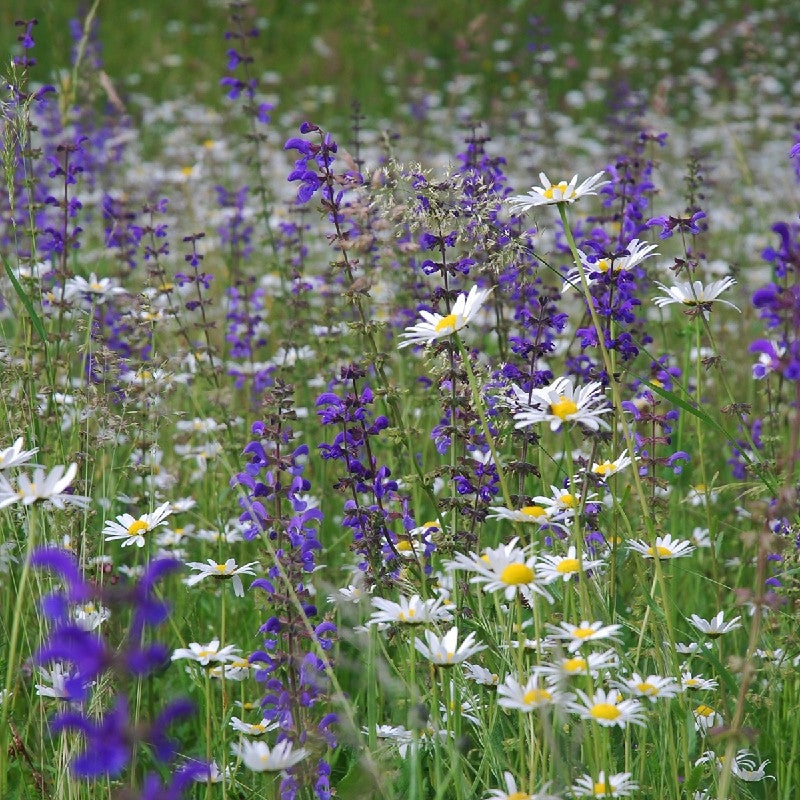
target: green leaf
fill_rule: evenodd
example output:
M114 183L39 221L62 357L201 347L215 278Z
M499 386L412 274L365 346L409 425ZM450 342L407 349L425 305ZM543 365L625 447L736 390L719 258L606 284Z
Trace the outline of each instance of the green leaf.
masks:
M23 304L27 312L33 326L46 347L47 342L47 335L44 326L29 297L20 284L13 272L10 265L5 257L0 255L5 270L19 298Z

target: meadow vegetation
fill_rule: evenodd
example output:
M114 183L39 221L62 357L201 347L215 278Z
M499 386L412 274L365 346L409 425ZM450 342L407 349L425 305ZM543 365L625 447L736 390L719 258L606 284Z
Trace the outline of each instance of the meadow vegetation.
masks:
M540 800L631 797L646 800L792 800L800 789L799 507L800 449L800 67L793 59L800 37L785 3L545 3L534 17L525 3L311 2L73 3L40 1L0 10L5 60L0 124L3 188L0 198L0 603L0 798L74 800L281 799Z

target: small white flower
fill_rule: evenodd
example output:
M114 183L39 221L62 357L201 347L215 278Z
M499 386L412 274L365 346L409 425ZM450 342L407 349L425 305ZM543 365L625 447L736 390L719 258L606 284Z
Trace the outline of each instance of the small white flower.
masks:
M546 582L556 581L560 579L566 582L576 576L581 575L590 570L597 571L604 566L603 560L592 560L587 558L585 553L580 560L577 556L576 546L571 545L566 556L558 556L546 554L540 557L537 563L537 567L543 576Z
M671 559L689 556L695 550L695 546L688 540L673 540L670 533L663 537L660 536L656 537L655 546L644 541L638 540L631 541L627 544L631 550L637 552L645 558L657 558L661 560Z
M106 541L121 540L123 547L135 544L139 547L145 547L145 535L160 526L166 524L165 519L172 513L170 503L166 502L152 512L136 518L127 513L117 517L115 521L106 521L103 531Z
M688 620L696 629L705 634L710 638L718 638L724 634L741 627L741 617L737 616L733 619L727 622L724 621L724 612L720 611L715 617L708 621L694 614Z
M605 771L600 771L597 778L587 774L576 780L571 789L572 793L577 797L616 798L625 797L638 790L638 784L631 779L631 773L620 773L606 776Z
M302 760L308 755L308 751L303 747L293 750L293 743L288 740L281 741L271 749L265 742L257 741L253 742L243 739L240 744L231 744L231 749L234 755L241 759L242 763L250 770L258 772L281 772L289 769Z
M244 597L244 590L241 575L245 574L252 575L256 574L253 568L259 562L252 562L238 567L234 558L229 558L223 563L219 563L210 558L207 564L200 562L188 562L187 566L193 570L197 570L197 574L192 575L183 580L186 586L193 586L206 578L221 580L231 579L236 597Z
M267 718L262 719L260 723L253 724L245 722L236 716L232 716L229 724L235 731L252 736L258 736L276 729L280 726L277 722L270 722Z
M623 729L628 723L643 725L645 721L643 707L640 701L633 699L623 699L621 694L615 689L606 692L599 688L593 695L588 695L580 689L577 692L580 703L568 703L568 709L578 714L585 719L590 719L605 727L612 727L617 726Z
M728 301L719 299L719 295L737 282L729 276L721 280L715 281L705 286L698 280L691 282L679 282L670 288L656 281L656 285L664 291L667 295L654 298L653 302L660 308L671 304L681 304L691 308L699 308L706 317L712 303L719 302L729 306L739 311L738 307Z
M458 627L452 627L445 636L440 638L433 631L424 630L425 642L415 637L414 644L416 649L422 656L438 666L449 667L464 661L476 653L486 649L485 645L475 644L475 633L471 632L460 646L458 643Z
M498 705L505 708L515 709L524 712L548 706L560 705L567 699L572 699L573 695L568 696L549 685L541 685L539 678L535 676L529 677L525 683L521 683L512 675L508 675L498 689Z
M511 385L515 396L505 401L512 407L515 428L519 429L543 422L548 422L553 432L560 430L565 423L577 423L593 431L610 428L608 423L600 417L613 409L606 402L601 384L595 381L576 389L571 378L559 377L548 386L526 392L516 385Z
M452 621L452 614L447 609L442 607L446 600L441 597L424 600L417 594L410 598L400 597L398 603L377 597L372 598L372 605L378 610L373 613L367 623L368 625L382 623L412 625L427 624Z
M220 649L220 639L213 639L209 644L201 644L194 642L190 643L188 648L181 648L174 650L170 660L189 659L196 662L202 666L207 666L212 663L221 664L236 660L239 656L239 649L233 645L228 645Z
M675 697L683 691L683 687L672 677L664 677L656 675L649 675L643 679L638 673L633 673L630 677L611 681L611 685L636 697L645 698L654 703L657 699Z
M551 624L547 625L550 637L565 642L569 652L574 653L586 642L602 640L619 641L616 635L622 626L618 624L605 625L600 621L590 623L584 620L577 626L563 621L557 626Z
M608 183L608 180L602 180L605 173L601 171L577 185L578 175L574 175L570 181L562 180L555 184L551 183L544 172L540 172L539 176L542 186L533 186L528 194L512 196L507 200L513 213L523 213L538 206L563 203L571 204L584 196L596 194L596 189Z
M72 617L76 625L81 629L85 631L93 631L110 618L111 614L110 610L103 606L99 606L91 602L75 607L72 611Z
M497 519L528 524L531 523L541 526L552 524L550 518L553 508L540 505L527 505L517 509L511 509L501 506L490 506L486 518L489 519Z
M404 340L398 344L398 348L420 344L425 345L437 340L451 335L460 330L472 321L478 313L492 290L483 290L473 285L468 295L459 294L451 309L450 313L444 316L423 310L419 311L424 321L420 322L413 326L407 327L404 333L400 334L400 338Z
M632 269L645 259L653 255L657 245L644 243L637 239L633 239L625 248L625 253L615 257L600 257L593 255L588 255L582 251L578 251L584 270L590 283L597 280L597 274L616 274ZM562 293L573 287L580 287L580 274L577 269L573 269L566 276L562 289Z
M484 798L484 800L562 800L556 795L548 794L549 787L549 783L543 786L539 792L532 794L518 790L515 778L510 772L506 771L504 774L505 790L501 789L492 789Z
M99 280L95 273L91 273L88 280L77 275L67 280L64 286L64 293L65 299L70 300L77 298L83 300L87 303L101 305L114 296L127 293L125 289L115 285L112 279L107 277Z
M724 721L722 716L711 707L705 704L701 704L693 710L693 714L695 722L695 730L706 733L709 729L723 725Z
M706 679L699 675L693 675L688 669L681 673L680 684L687 690L713 690L719 687L717 679Z
M0 471L7 470L25 463L29 462L32 456L38 452L38 447L28 451L22 449L24 441L23 437L19 437L13 445L0 451Z
M606 460L602 462L596 462L592 464L590 471L595 477L602 481L606 481L624 469L631 465L632 461L630 457L627 453L623 453L613 461Z
M595 678L603 671L614 669L619 666L619 656L611 649L598 653L577 654L567 657L562 657L551 663L540 664L533 667L533 673L537 675L544 675L548 680L559 681L576 676L588 675Z
M471 664L467 662L463 662L462 667L466 678L480 685L489 686L496 686L499 682L499 677L497 673L493 673L489 670L479 665Z
M38 501L45 501L60 509L64 509L66 505L75 505L81 508L87 508L91 501L89 497L72 494L66 491L77 474L77 464L71 463L68 468L62 465L54 466L46 476L43 467L36 468L31 478L24 474L19 474L16 490L0 472L0 509L19 502L25 505L30 505Z

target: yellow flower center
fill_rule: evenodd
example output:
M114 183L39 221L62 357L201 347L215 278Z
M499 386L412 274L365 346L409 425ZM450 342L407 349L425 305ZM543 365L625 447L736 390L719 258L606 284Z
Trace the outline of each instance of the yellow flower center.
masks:
M88 285L90 286L89 287L90 291L98 292L102 292L103 290L103 286L98 282L93 282Z
M451 328L454 332L457 322L457 318L455 314L448 314L441 319L436 325L434 330L438 333Z
M607 460L603 464L599 464L594 467L592 471L596 474L602 476L606 476L612 474L616 471L615 465L611 462Z
M566 420L570 416L575 414L578 410L578 406L573 400L562 395L557 402L550 405L550 413L562 420Z
M544 689L532 689L524 694L523 699L522 697L524 703L529 704L537 703L553 699L551 693Z
M568 197L566 193L568 186L568 181L560 181L559 183L553 185L544 191L544 195L548 200L559 199L567 199L576 195L573 190ZM555 192L558 191L560 194L560 198L556 198Z
M715 713L714 709L706 705L702 704L695 709L695 714L704 717L709 717Z
M222 574L226 573L227 569L225 564L217 564L216 563L215 568L220 574Z
M511 794L507 795L507 800L530 800L530 795L526 793L518 791Z
M561 574L568 574L580 571L580 565L578 559L574 558L564 558L556 567L556 571Z
M440 527L438 521L430 521L423 523L422 527L427 530L428 529L432 528L436 528Z
M660 545L655 548L650 547L646 550L649 556L654 557L657 552L658 558L669 558L673 556L673 551L663 546Z
M566 493L559 496L559 501L565 506L570 508L574 508L576 501L574 495Z
M596 719L600 719L612 721L617 719L621 715L621 711L615 705L607 703L598 703L592 707L590 712L592 717Z
M500 575L500 580L507 585L518 585L531 583L534 578L534 573L532 569L524 563L516 562L505 567Z
M586 659L579 657L574 657L566 660L563 664L564 671L571 674L574 673L583 672L587 670L588 666Z
M129 525L127 531L130 536L137 536L144 532L148 532L148 523L140 519L135 521Z
M193 167L189 166L185 166L181 168L181 174L186 177L187 177L191 176L193 171Z
M607 795L608 791L607 786L605 782L596 782L593 786L593 794L598 797Z
M609 259L604 259L599 260L594 266L596 270L605 273L611 270L612 265Z
M546 511L544 508L537 506L527 506L520 509L520 512L525 515L536 519L546 515Z
M197 654L198 659L204 659L209 658L215 654L214 651L202 649Z
M174 288L174 284L170 282L164 282L158 287L157 287L159 291L164 292L170 292Z
M693 688L699 685L699 680L695 678L689 678L684 681L684 684L688 687Z
M587 638L591 636L595 633L594 629L590 627L580 627L575 629L571 634L577 638L582 639Z
M255 735L260 734L265 732L266 728L263 724L259 723L251 725L251 734Z
M656 696L658 693L658 689L652 684L648 682L643 682L636 685L637 690L643 694L649 696Z

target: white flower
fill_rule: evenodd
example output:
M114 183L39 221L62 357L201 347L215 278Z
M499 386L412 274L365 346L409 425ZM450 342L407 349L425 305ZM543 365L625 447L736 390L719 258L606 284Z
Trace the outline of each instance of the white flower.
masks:
M99 279L95 273L91 273L88 280L77 275L65 282L64 289L65 299L70 300L77 298L82 299L89 303L102 304L115 295L126 294L126 290L114 284L111 278L105 278Z
M611 477L617 474L624 469L631 465L632 461L630 457L627 453L623 453L613 461L606 460L601 463L596 462L592 464L590 472L602 481L606 481Z
M103 606L97 606L91 602L75 607L72 612L72 617L76 625L81 629L85 631L93 631L110 618L111 614L110 610Z
M550 637L567 643L567 649L574 654L585 642L603 640L618 641L616 634L622 627L618 624L605 625L600 621L591 623L583 621L577 626L562 621L558 626L550 624L546 625L550 632Z
M255 575L253 568L259 562L252 562L238 567L234 558L229 558L223 563L219 563L209 558L207 565L200 562L188 562L187 566L199 572L184 579L184 585L193 586L208 577L219 580L230 579L234 588L235 597L244 597L244 590L241 577L242 574Z
M759 764L754 755L745 749L740 749L733 758L730 770L732 775L746 782L753 782L762 780L767 777L765 767L770 763L767 759ZM713 764L719 772L723 770L726 760L724 756L720 756L707 749L695 762L695 766L705 763Z
M236 716L232 716L229 724L235 731L252 736L258 736L276 729L280 726L278 722L270 722L267 718L262 719L260 723L253 724L244 722Z
M611 680L611 685L617 688L630 693L636 697L646 698L653 702L660 698L672 698L683 692L683 687L672 677L664 677L656 675L649 675L644 679L637 673L633 673L630 677L620 680Z
M228 645L220 649L220 639L213 639L209 644L201 644L194 642L190 643L188 648L180 648L175 650L171 657L172 662L179 659L190 659L203 666L207 666L213 662L217 664L235 661L238 657L239 649L232 645Z
M605 727L617 726L623 728L630 723L643 725L645 721L643 707L640 701L633 699L622 699L622 695L615 689L606 692L599 688L593 695L589 695L578 689L578 697L582 703L569 703L568 708L585 719L590 719Z
M741 627L741 617L737 616L728 622L724 622L724 612L720 611L715 617L708 621L694 614L688 620L696 629L705 634L710 638L718 638L724 634Z
M625 797L638 790L638 784L631 779L631 773L620 773L606 776L605 771L600 771L597 778L587 774L576 780L570 791L577 797L587 797L608 798Z
M40 467L35 469L32 478L24 474L19 475L16 490L0 472L0 509L21 501L23 505L29 505L40 500L49 502L57 508L62 510L67 504L75 505L81 508L86 508L92 500L88 497L76 495L66 492L77 473L77 464L71 463L67 469L62 465L54 466L46 476L44 468Z
M551 485L551 496L537 496L533 498L533 502L544 507L550 517L556 520L567 521L573 517L580 501L581 490L572 491L571 487L565 488ZM596 493L589 493L584 497L587 502L596 499Z
M221 771L216 761L212 760L210 764L205 764L205 770L193 775L193 781L200 783L205 783L214 784L222 782L224 779L228 779L230 774L230 768L226 767L225 772Z
M681 304L693 308L699 308L706 316L713 302L719 302L729 306L739 311L738 307L728 301L719 299L719 295L724 291L734 285L736 281L730 277L715 281L705 286L698 280L691 282L679 282L670 288L656 281L657 286L666 292L666 296L655 297L653 301L659 308L672 304Z
M608 424L600 416L609 413L612 409L606 402L601 384L595 381L576 389L571 378L559 377L548 386L526 392L515 385L511 387L516 396L509 401L514 413L515 428L519 429L543 422L548 422L552 431L558 431L567 422L578 423L593 431L610 428Z
M502 591L506 600L511 600L519 592L530 602L533 593L537 593L552 603L553 599L548 592L539 585L540 579L537 573L537 559L524 548L517 547L518 538L514 537L508 544L493 548L487 548L481 556L471 553L467 556L458 553L455 559L447 564L448 569L464 569L477 574L470 579L471 583L482 584L485 592Z
M706 679L699 675L693 675L690 670L685 670L682 674L680 680L682 686L688 690L713 690L719 687L717 679Z
M489 519L499 519L513 522L528 523L533 523L540 526L551 525L550 517L553 512L552 507L547 507L539 505L529 505L516 509L511 509L501 506L490 506L486 518Z
M658 536L654 546L644 541L638 540L632 541L628 543L629 548L646 558L657 558L661 560L671 559L683 557L690 555L695 550L695 546L688 540L673 540L671 534L668 534L664 537Z
M693 714L695 722L695 729L706 733L709 729L723 725L724 721L722 716L711 707L705 704L701 704L693 710Z
M106 541L122 540L122 547L136 544L139 548L145 545L145 534L150 532L157 527L165 524L165 518L172 513L170 503L166 502L150 513L135 518L130 514L124 514L117 517L115 521L107 521L103 530Z
M506 771L504 774L505 790L501 789L493 789L485 796L484 800L560 800L559 796L553 795L548 793L549 783L542 787L541 791L531 794L518 790L515 778L510 772Z
M486 649L485 645L475 644L475 633L471 632L460 646L457 644L458 636L458 627L452 627L445 636L440 638L433 632L428 630L424 630L425 643L415 637L414 644L417 651L434 664L445 667L452 666L466 660L476 653Z
M496 686L499 681L499 677L497 673L493 673L489 670L479 665L471 664L467 662L463 662L462 666L465 678L471 680L480 685L489 686Z
M63 663L55 662L51 670L39 668L43 683L39 684L35 684L36 694L43 697L50 697L63 700L68 700L72 699L69 691L66 686L67 679L77 680L77 673L71 673Z
M398 344L399 349L410 345L427 344L439 339L444 338L460 330L472 321L480 310L490 293L491 289L483 290L473 285L468 295L459 294L449 314L444 316L423 310L420 313L424 321L409 327L399 337L405 340Z
M376 726L375 732L378 739L389 741L396 745L401 758L405 758L409 748L413 743L413 733L401 725L395 726L384 724ZM365 727L361 729L365 735L369 735L369 729Z
M563 680L575 676L588 675L595 678L603 671L616 668L619 664L619 656L611 649L598 653L577 654L567 657L562 657L554 662L537 665L533 667L533 674L542 675L551 680Z
M553 185L544 173L539 173L539 178L543 186L533 186L528 194L512 196L507 200L513 213L523 213L537 206L562 203L573 203L584 196L596 194L596 189L608 183L608 180L601 180L605 173L601 171L577 185L578 175L574 175L570 181L562 180Z
M31 457L38 452L38 447L31 450L23 450L22 448L24 441L23 437L19 437L13 445L0 451L0 471L13 468L29 461Z
M384 623L412 625L452 621L452 614L447 609L442 607L445 600L441 597L424 600L417 594L410 598L400 597L398 603L377 597L372 598L372 605L378 610L372 614L367 624L375 624Z
M604 566L604 562L600 560L589 560L584 553L579 560L577 556L576 546L571 545L566 556L542 555L537 563L537 567L547 582L559 580L568 581L574 577L590 570L596 571Z
M582 251L578 251L584 270L590 283L597 279L590 276L598 274L614 274L632 269L645 259L653 255L657 245L644 243L637 239L633 239L625 248L626 254L622 254L616 257L599 257L592 255L588 255ZM580 287L580 274L576 268L566 275L562 289L562 293L572 287Z
M305 758L308 754L308 750L301 748L293 751L293 743L288 740L281 741L271 749L266 743L259 741L254 742L243 739L240 744L231 744L231 750L242 762L248 769L258 772L279 772L287 770Z
M538 676L529 677L524 684L519 681L512 675L508 675L498 689L498 705L507 708L516 709L523 712L528 712L538 708L560 704L574 696L566 695L551 686L541 686Z

